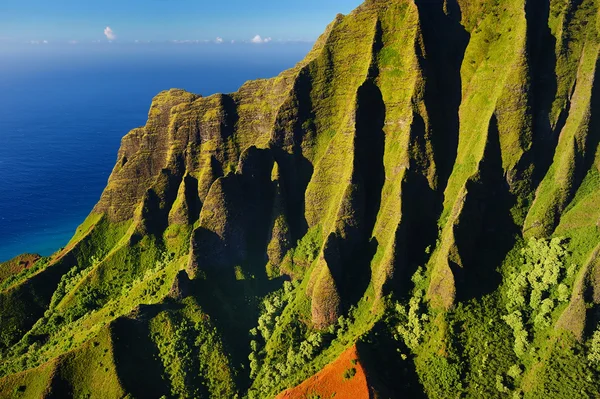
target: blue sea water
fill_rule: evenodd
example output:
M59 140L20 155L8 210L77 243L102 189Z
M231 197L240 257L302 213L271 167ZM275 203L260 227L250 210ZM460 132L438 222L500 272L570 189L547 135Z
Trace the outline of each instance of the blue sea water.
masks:
M274 76L298 62L310 48L310 44L274 44L267 46L235 45L107 45L50 47L46 46L25 49L0 49L0 263L24 252L48 255L65 245L98 200L114 164L121 137L131 129L144 124L152 97L162 90L180 88L203 95L235 91L246 80Z

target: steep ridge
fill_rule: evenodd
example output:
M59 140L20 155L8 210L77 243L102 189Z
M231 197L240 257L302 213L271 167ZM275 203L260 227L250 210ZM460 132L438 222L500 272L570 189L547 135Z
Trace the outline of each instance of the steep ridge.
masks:
M19 259L0 266L0 396L29 397L272 397L315 374L355 344L372 356L364 365L366 375L388 396L432 397L596 397L600 392L593 382L600 374L600 212L597 205L600 194L600 103L598 77L600 10L598 0L369 0L347 16L338 15L302 62L275 78L248 82L235 93L203 97L175 89L161 93L152 102L146 125L126 134L103 196L67 246L55 254L22 267Z

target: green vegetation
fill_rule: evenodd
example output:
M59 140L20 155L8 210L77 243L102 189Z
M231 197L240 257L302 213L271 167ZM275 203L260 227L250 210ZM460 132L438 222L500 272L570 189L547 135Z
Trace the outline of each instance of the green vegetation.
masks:
M162 312L150 321L150 336L158 349L159 356L167 378L170 382L172 396L186 398L215 397L233 397L236 389L233 383L233 377L229 370L227 358L223 355L223 347L217 331L211 324L189 297L184 302L185 308L181 311L174 311Z
M577 266L573 265L567 266L566 261L569 255L562 244L563 240L558 237L551 240L537 239L530 239L527 246L520 251L523 258L523 264L520 269L512 273L507 279L506 304L506 310L508 314L503 318L512 329L515 337L514 348L516 355L521 357L527 352L530 345L530 337L537 331L543 331L551 326L552 314L556 307L567 302L570 298L571 285Z
M47 258L27 254L0 265L0 397L29 398L78 397L119 398L270 398L309 379L352 347L357 357L334 374L347 387L359 382L355 375L364 368L368 386L364 390L378 397L479 398L587 398L599 396L600 360L600 159L599 0L552 0L545 3L516 0L436 1L368 0L348 16L338 15L302 62L274 78L247 82L236 93L203 97L180 90L164 91L153 99L146 125L124 136L116 165L101 199L66 247Z
M20 282L27 280L30 277L42 270L47 266L49 262L49 258L41 258L34 263L31 267L23 270L14 274L9 274L6 278L2 280L0 287L1 290L6 290ZM8 265L8 262L5 264Z
M600 330L596 330L593 335L590 341L590 347L588 356L588 360L593 363L596 364L600 364Z
M346 380L352 379L356 374L356 368L352 367L344 371L343 378Z
M421 344L425 334L425 324L428 320L424 299L425 295L424 287L425 281L423 274L423 270L419 268L412 278L412 282L416 285L413 294L408 303L408 308L404 307L401 303L396 303L395 308L399 319L397 331L404 343L410 348L414 350Z

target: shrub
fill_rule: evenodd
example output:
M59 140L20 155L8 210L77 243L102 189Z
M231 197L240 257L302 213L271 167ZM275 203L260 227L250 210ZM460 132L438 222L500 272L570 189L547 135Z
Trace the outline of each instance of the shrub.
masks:
M293 263L306 267L310 266L319 254L321 248L322 240L321 234L322 233L320 228L315 227L309 230L307 234L303 238L299 240L295 249L293 249L292 254Z
M356 368L352 367L353 368L346 369L343 375L344 379L347 380L351 379L352 378L356 375Z
M567 261L570 255L564 246L564 240L560 238L554 238L550 240L532 238L528 242L526 247L521 250L521 263L517 269L507 277L507 282L505 307L507 312L503 319L512 329L515 340L514 345L514 352L520 357L524 356L528 349L529 343L536 331L542 331L550 327L552 322L552 314L559 303L568 302L570 295L570 289L568 284L575 274L576 266L566 267Z
M249 356L250 368L250 377L255 378L258 374L259 370L262 365L262 359L265 355L263 349L266 342L270 339L281 314L291 298L294 290L297 286L297 282L292 283L285 281L281 289L270 294L263 299L262 306L262 310L258 320L258 326L249 331L252 338L250 345L251 352ZM309 349L303 348L306 353Z
M592 364L600 365L600 328L595 331L590 341L589 351L588 355L588 359Z
M395 309L399 320L397 328L397 332L408 348L414 350L420 345L425 333L425 324L428 320L428 316L426 312L424 283L425 279L423 270L420 266L412 277L415 287L413 294L408 303L408 308L401 304L396 304Z

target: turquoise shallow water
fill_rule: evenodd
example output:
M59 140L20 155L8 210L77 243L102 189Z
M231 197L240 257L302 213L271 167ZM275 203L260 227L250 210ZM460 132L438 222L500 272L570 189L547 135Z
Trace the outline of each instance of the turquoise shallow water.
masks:
M160 91L175 87L203 95L234 91L246 80L273 76L298 62L311 47L307 44L257 46L172 45L100 47L93 49L49 48L6 52L0 64L0 177L0 263L26 251L48 255L66 244L79 224L83 221L99 198L115 161L121 137L131 129L144 124L152 97Z

